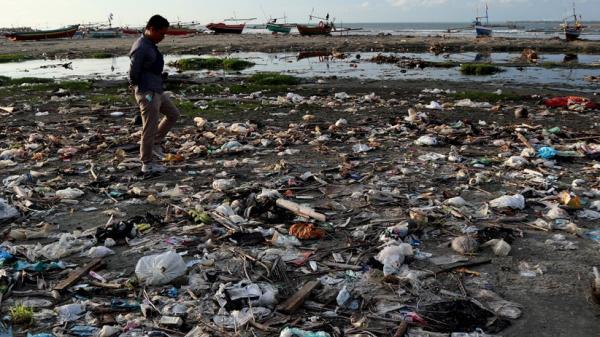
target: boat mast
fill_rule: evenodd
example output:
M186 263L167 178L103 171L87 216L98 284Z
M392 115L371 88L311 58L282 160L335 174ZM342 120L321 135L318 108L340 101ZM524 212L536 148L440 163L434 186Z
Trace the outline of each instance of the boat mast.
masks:
M488 6L486 1L485 6L485 24L489 26L490 24L490 18L488 14Z

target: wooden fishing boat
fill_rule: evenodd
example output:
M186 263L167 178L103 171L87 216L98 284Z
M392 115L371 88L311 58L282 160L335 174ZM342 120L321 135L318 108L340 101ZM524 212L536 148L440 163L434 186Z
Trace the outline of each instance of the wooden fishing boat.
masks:
M207 25L206 24L206 28L212 31L216 34L242 34L243 31L246 25L245 23L241 24L228 24L221 22L223 23L211 23Z
M242 34L247 22L254 20L257 18L240 19L233 17L232 18L226 19L222 22L218 23L211 23L205 26L206 28L212 31L216 34ZM226 22L237 22L239 23L230 24Z
M275 18L270 20L269 21L266 25L266 29L270 31L274 34L280 33L281 34L289 34L294 26L289 24L283 23L278 23L279 18ZM285 15L284 18L281 18L285 20Z
M330 35L334 27L330 24L322 21L317 25L297 25L298 32L303 36L326 35Z
M328 13L325 18L318 17L311 14L309 17L309 20L316 19L322 20L316 25L297 25L297 28L301 36L305 36L326 35L330 35L335 28L333 21L328 20L330 17Z
M175 26L171 26L173 27L169 27L166 33L166 35L177 36L183 36L188 35L195 34L199 32L197 29L187 27Z
M125 35L138 35L142 34L142 29L139 29L126 27L125 28L121 28L121 33Z
M292 25L273 23L271 22L266 25L266 29L274 33L286 34L286 35L290 33L293 26Z
M89 37L94 38L100 39L101 38L116 38L121 37L121 30L119 29L107 29L105 30L93 30L89 32Z
M488 6L486 2L486 15L482 17L476 17L476 19L473 24L476 32L476 36L479 38L480 37L488 37L492 36L493 30L489 23ZM487 20L486 21L485 25L482 20L482 19L483 19Z
M573 5L573 22L569 22L567 17L564 19L564 23L560 26L563 30L565 35L565 39L568 41L573 41L578 40L581 34L585 27L581 21L581 14L578 19L576 12L575 5Z
M51 39L66 38L72 38L78 30L79 25L72 25L64 28L52 30L38 31L20 31L10 32L5 35L9 40L16 41L30 41Z

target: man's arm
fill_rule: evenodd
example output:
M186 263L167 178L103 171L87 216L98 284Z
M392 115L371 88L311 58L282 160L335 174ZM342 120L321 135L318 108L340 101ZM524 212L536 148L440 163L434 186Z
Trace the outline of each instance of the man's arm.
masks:
M130 61L129 82L131 86L138 86L141 75L144 59L145 53L143 47L140 46L131 52L130 57Z

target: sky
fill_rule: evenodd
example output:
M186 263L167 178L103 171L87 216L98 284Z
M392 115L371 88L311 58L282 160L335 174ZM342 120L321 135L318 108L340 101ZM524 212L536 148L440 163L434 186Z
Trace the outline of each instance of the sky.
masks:
M186 22L193 21L202 23L217 22L235 15L239 18L257 18L254 23L264 23L268 17L281 17L285 13L289 22L306 22L313 8L316 15L324 15L329 12L339 22L351 23L380 22L470 22L477 13L477 8L482 11L485 2L481 0L290 0L112 0L0 0L0 27L30 26L37 28L48 28L74 24L105 22L111 12L114 16L113 24L120 26L142 26L152 14L161 14L173 22ZM491 21L548 20L557 21L571 12L572 0L488 0ZM600 0L576 0L577 11L583 14L584 21L600 21Z

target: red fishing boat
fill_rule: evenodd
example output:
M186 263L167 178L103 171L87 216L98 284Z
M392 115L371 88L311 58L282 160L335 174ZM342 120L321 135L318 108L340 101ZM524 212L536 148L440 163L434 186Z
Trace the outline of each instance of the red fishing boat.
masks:
M199 32L197 29L185 27L180 27L174 26L176 27L169 27L166 33L166 35L177 36L181 36L195 34Z
M52 30L38 31L20 31L10 32L5 35L7 39L14 41L21 41L44 40L49 39L68 38L72 38L78 30L79 25L72 25L64 28Z
M205 26L206 28L212 31L216 34L242 34L243 31L247 23L245 22L255 20L256 18L243 19L231 18L227 19L220 23L211 23ZM229 24L226 22L243 22L241 23L233 24Z

